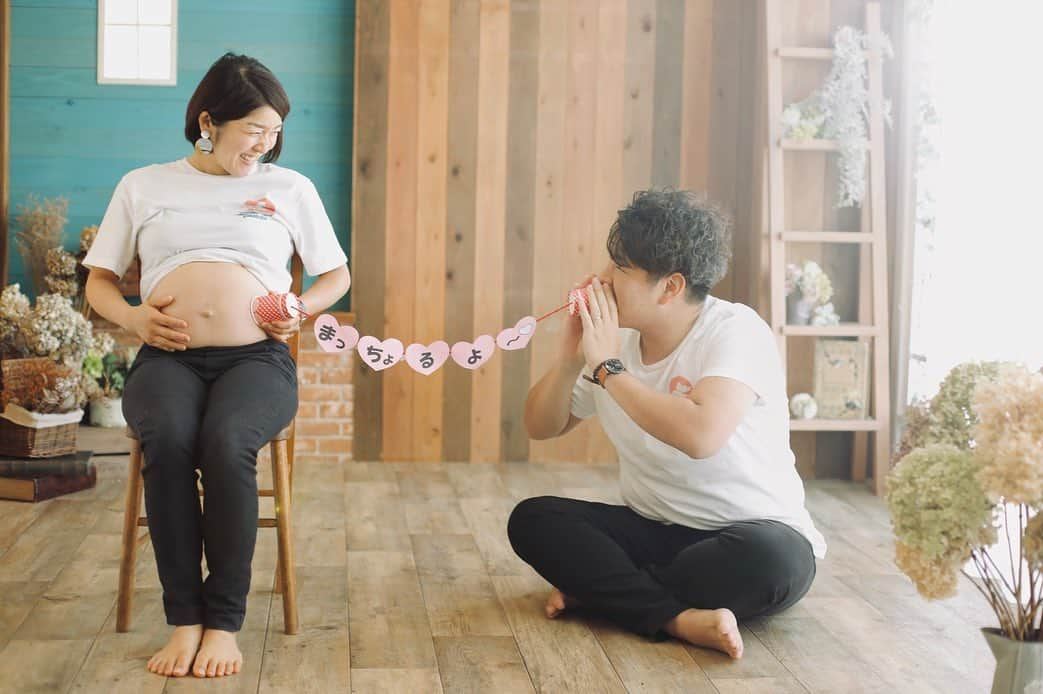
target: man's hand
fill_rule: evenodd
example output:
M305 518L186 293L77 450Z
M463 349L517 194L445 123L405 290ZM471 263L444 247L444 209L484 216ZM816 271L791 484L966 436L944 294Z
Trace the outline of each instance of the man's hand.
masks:
M580 315L583 329L582 348L585 360L592 370L606 360L619 357L620 347L618 308L611 285L605 284L595 277L587 289L590 307L579 301Z

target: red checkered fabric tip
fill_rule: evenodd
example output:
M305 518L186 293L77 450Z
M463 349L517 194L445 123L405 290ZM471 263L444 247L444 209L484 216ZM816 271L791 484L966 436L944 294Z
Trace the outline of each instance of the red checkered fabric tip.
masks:
M279 321L291 320L300 316L306 316L303 304L299 298L291 292L271 294L255 297L252 303L252 313L257 323L261 324Z

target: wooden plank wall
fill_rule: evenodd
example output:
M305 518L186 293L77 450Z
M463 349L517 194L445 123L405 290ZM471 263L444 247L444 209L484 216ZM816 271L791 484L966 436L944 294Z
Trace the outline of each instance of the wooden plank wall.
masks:
M358 0L353 260L356 310L361 333L418 342L470 340L559 306L574 281L608 262L604 242L615 213L635 191L652 185L694 188L707 192L737 219L735 268L714 292L721 297L750 302L755 296L757 232L753 227L754 163L756 4L750 0ZM525 393L553 360L562 321L546 320L527 351L499 353L473 374L450 364L430 378L400 366L378 374L363 368L356 374L355 459L483 461L514 460L611 461L613 453L596 422L588 422L561 440L530 443L520 422Z
M293 107L286 124L283 153L278 163L304 173L314 181L345 249L350 247L350 230L352 138L347 124L351 122L355 47L355 2L346 0L311 0L294 4L279 0L180 0L178 11L178 71L176 87L96 84L97 0L12 0L11 11L10 70L10 173L11 217L31 192L44 197L65 196L69 201L69 223L66 229L66 247L76 248L81 227L99 223L119 178L134 167L181 158L193 151L183 136L185 106L209 65L227 50L254 56L270 68L283 83ZM15 251L10 256L10 281L25 281L21 259Z

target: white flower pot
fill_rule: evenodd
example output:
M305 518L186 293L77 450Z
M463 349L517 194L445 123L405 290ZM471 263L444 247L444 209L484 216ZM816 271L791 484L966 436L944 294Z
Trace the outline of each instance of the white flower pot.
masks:
M810 321L816 304L804 298L797 292L787 297L787 323L794 325L808 325Z
M109 428L126 427L126 422L122 412L122 398L100 398L90 402L89 408L90 424L96 426Z

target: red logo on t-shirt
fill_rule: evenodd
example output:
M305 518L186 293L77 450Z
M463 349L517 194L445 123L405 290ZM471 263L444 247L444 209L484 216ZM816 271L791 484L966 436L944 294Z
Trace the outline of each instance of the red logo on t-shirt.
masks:
M276 210L274 203L266 197L255 200L248 200L243 204L249 211L263 214L270 216L274 214Z
M675 376L669 383L670 394L682 397L688 397L693 388L691 382L682 376Z

